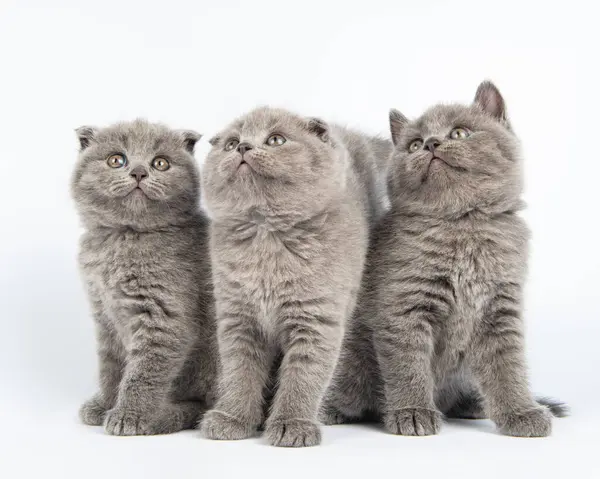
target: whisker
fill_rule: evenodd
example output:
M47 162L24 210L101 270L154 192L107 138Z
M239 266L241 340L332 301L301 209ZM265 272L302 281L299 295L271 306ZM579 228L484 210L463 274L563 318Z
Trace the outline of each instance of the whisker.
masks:
M121 179L113 181L108 188L108 192L112 194L119 194L125 191L131 187L131 182L127 179Z

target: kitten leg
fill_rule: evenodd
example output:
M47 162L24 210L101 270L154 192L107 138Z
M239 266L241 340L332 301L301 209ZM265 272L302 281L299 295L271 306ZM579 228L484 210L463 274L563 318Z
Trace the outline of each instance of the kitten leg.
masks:
M264 402L263 391L268 380L272 356L269 345L255 325L255 317L244 312L242 307L233 314L219 315L219 347L222 370L219 382L219 398L214 408L207 412L200 425L203 435L209 439L224 440L235 440L248 438L254 436L263 419L263 406Z
M168 394L175 375L181 368L188 353L191 333L180 318L174 317L172 312L168 317L157 304L144 304L146 312L130 319L135 325L130 349L128 353L124 375L120 385L117 402L114 408L107 412L104 423L106 432L113 435L149 435L161 433L156 422L162 412L162 408L168 404Z
M322 423L328 425L357 422L363 420L377 409L377 405L380 400L378 396L379 386L378 381L379 371L372 342L372 330L360 324L348 327L345 335L336 369L319 414L319 418ZM355 316L352 321L358 321Z
M119 385L122 376L124 360L124 353L121 345L118 339L109 329L106 325L107 323L102 319L99 306L96 306L96 325L97 347L99 367L100 391L82 405L79 411L79 415L80 419L84 424L97 426L102 425L107 411L111 409L116 403Z
M318 422L318 416L320 405L335 368L339 353L343 334L342 319L338 313L311 311L294 304L282 308L280 319L283 325L282 340L284 354L279 373L279 384L268 419L265 425L265 434L271 444L276 446L293 447L315 446L321 442L321 434Z
M500 286L494 297L489 304L487 312L478 326L472 351L472 370L480 385L491 418L504 434L513 436L534 437L548 436L551 432L551 413L549 409L536 403L529 390L525 360L520 301L521 294L519 284L505 284Z
M393 434L416 436L437 434L442 424L442 416L434 403L434 380L431 363L434 355L434 336L433 325L437 318L444 317L449 313L449 299L445 298L453 293L438 284L436 294L428 292L421 283L415 290L401 291L402 296L398 297L398 290L394 294L397 307L382 313L377 326L374 331L374 339L384 384L385 403L382 411L384 425L387 431Z

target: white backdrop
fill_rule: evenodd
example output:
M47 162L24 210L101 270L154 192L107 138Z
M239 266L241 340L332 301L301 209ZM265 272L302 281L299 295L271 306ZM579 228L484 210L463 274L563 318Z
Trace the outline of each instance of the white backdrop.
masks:
M0 474L4 477L196 477L230 477L236 473L253 477L360 476L416 474L427 477L442 473L465 476L558 477L591 477L600 472L597 460L599 416L598 338L600 334L598 223L600 164L598 156L598 36L594 1L461 1L265 2L172 0L168 1L0 1L0 210L2 230L0 237L0 427ZM83 124L101 125L138 116L205 133L196 153L200 163L208 148L207 139L235 116L259 104L282 106L387 136L387 110L393 106L413 117L437 101L470 101L480 80L491 78L504 94L515 130L521 135L526 160L528 219L534 232L527 297L528 349L534 390L570 401L573 417L557 421L551 439L527 440L497 436L490 421L448 423L438 438L394 438L374 426L326 427L322 447L303 450L271 449L260 439L231 443L211 443L192 431L159 438L117 438L77 423L77 406L95 390L95 358L92 323L75 264L80 228L69 195L69 181L77 150L73 129Z

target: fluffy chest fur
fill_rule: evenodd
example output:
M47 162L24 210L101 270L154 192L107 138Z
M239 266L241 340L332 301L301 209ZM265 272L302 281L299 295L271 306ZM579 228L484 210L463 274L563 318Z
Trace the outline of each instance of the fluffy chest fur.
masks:
M440 334L450 340L444 344L452 344L458 349L465 349L477 321L485 314L486 305L501 285L510 283L521 284L525 276L528 232L521 218L511 213L492 217L472 215L458 220L437 220L425 218L390 215L380 226L374 257L374 278L377 300L389 303L408 285L420 282L442 290L451 291L451 296L447 299L447 307L441 311L435 326Z
M241 221L235 225L214 226L212 237L212 251L215 283L221 285L215 290L220 300L240 302L255 313L261 328L269 334L276 333L279 325L277 315L282 305L296 303L338 302L341 309L345 308L349 297L357 292L364 261L364 254L366 246L366 228L355 226L365 222L364 216L357 214L353 224L345 214L331 213L283 229L265 221Z
M438 220L401 216L389 218L383 222L380 228L381 234L378 248L382 250L381 266L385 266L385 262L400 263L414 271L423 270L433 273L443 275L452 282L457 289L480 283L492 283L502 281L520 281L525 271L527 250L528 231L522 219L513 213L490 218L473 216L457 220Z
M201 289L208 286L208 272L200 257L203 246L201 241L194 245L197 235L194 228L184 228L174 231L141 233L130 230L107 231L102 234L88 233L81 239L80 266L88 287L97 299L102 321L116 331L126 347L139 324L136 318L148 311L159 309L164 316L191 317L194 322L198 314L197 308L201 300Z
M468 218L461 222L445 224L430 231L432 237L449 239L447 250L442 249L442 258L448 258L450 267L445 272L455 291L455 305L449 319L447 335L455 340L449 343L466 345L473 329L488 312L489 301L496 295L500 288L507 284L523 284L526 269L528 232L520 218L513 215L504 215L496 218Z

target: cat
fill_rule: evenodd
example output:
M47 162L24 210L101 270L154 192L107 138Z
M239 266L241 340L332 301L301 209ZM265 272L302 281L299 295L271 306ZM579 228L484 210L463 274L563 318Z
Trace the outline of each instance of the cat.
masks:
M564 416L568 410L565 404L545 398L535 400L529 391L524 354L522 314L522 291L525 278L529 230L517 212L521 210L522 172L518 141L509 122L504 101L498 89L490 81L480 84L472 105L436 105L413 122L394 109L389 116L394 150L390 164L389 189L392 207L375 228L356 314L350 323L336 372L321 412L322 422L333 424L366 419L382 419L386 430L397 435L431 435L440 431L442 416L468 418L490 417L504 434L531 437L550 435L552 416Z
M336 364L346 320L352 314L360 282L367 245L369 225L385 211L385 169L391 150L391 142L362 135L314 118L305 118L284 110L261 107L240 118L211 140L213 146L205 162L203 180L206 205L211 214L211 249L222 372L217 405L204 416L201 428L204 435L212 439L241 439L253 436L262 427L270 445L296 447L317 445L322 440L317 411ZM270 372L274 364L277 370L277 386L266 422L264 414Z
M84 424L103 425L106 432L113 435L146 435L170 433L195 426L200 414L214 403L218 362L208 239L208 221L199 210L199 175L193 155L194 147L201 136L193 131L177 131L141 119L104 128L82 127L76 130L80 145L79 157L72 182L72 194L86 230L81 240L79 262L90 300L97 333L100 374L100 391L80 408L80 418Z

